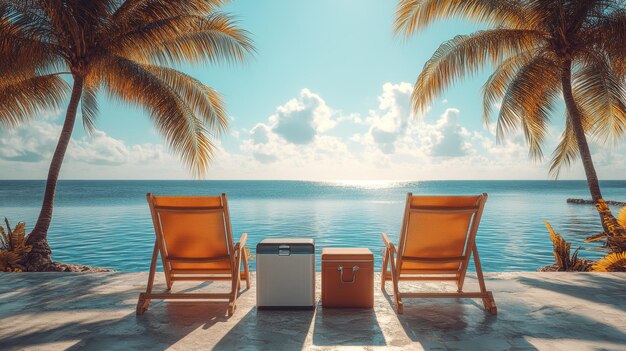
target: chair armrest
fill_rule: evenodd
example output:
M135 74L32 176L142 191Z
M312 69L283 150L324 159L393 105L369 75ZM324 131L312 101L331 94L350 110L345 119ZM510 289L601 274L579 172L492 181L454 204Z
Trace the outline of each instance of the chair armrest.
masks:
M393 254L396 252L394 244L390 241L387 235L383 232L382 235L381 235L384 242L386 248L391 251L392 255Z
M247 240L247 233L243 232L241 236L239 242L234 246L234 250L237 251L239 251L243 249Z

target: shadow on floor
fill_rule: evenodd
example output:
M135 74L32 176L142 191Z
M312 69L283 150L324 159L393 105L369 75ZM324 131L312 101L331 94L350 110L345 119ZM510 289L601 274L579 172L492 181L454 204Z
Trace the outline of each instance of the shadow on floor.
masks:
M135 316L133 305L123 309L134 312L118 318L94 322L87 319L74 318L66 323L57 324L51 327L41 327L12 337L4 338L0 343L0 349L27 349L33 346L66 341L78 341L67 350L107 350L111 349L138 350L166 350L198 328L209 329L216 324L229 320L226 316L227 304L208 302L170 302L156 303L142 316Z
M623 295L626 288L623 281L607 279L607 276L601 276L597 274L590 274L585 275L584 284L578 284L578 281L571 282L556 280L537 279L530 277L519 277L517 281L532 288L537 288L571 296L580 299L588 300L591 302L603 304L626 311L626 301Z
M228 332L217 344L213 350L289 350L299 350L303 348L314 314L314 310L258 310L255 306L235 325Z
M119 273L30 273L24 274L6 273L0 280L7 282L11 288L11 292L0 287L0 319L9 316L15 316L28 311L37 311L44 312L89 309L100 309L105 310L119 308L114 304L110 304L112 299L119 300L120 295L128 294L130 292L117 290L104 292L101 287L109 285L124 277ZM81 280L79 285L74 279L68 279L72 274ZM131 289L132 292L138 296L139 289ZM59 293L65 291L72 293ZM36 301L36 306L31 305ZM94 299L97 294L98 298Z
M503 302L498 305L498 315L494 316L484 311L481 301L477 299L404 299L404 314L397 316L407 336L413 341L418 342L427 350L446 348L466 348L468 344L477 349L494 350L517 348L537 350L528 339L539 339L555 341L566 339L620 345L626 344L626 332L608 324L600 322L590 316L578 314L576 309L568 309L544 303L538 310L526 304ZM393 305L393 298L385 292L386 299ZM496 305L499 297L496 293Z
M63 349L76 350L108 350L112 349L129 350L166 350L199 328L208 329L220 323L227 322L227 301L195 301L153 300L147 312L139 317L134 313L139 292L145 289L130 285L126 288L112 290L101 290L102 286L116 284L117 276L113 274L103 275L88 275L80 276L81 285L77 285L75 281L59 274L60 279L48 279L37 281L30 278L11 283L17 286L13 294L5 292L0 299L0 318L5 324L18 321L31 326L27 328L19 328L17 332L10 335L6 331L0 339L0 350L20 350L40 346L55 344L64 344ZM207 282L191 286L184 286L176 292L189 292L206 288L214 283ZM46 323L36 322L39 317L50 321ZM156 290L161 291L163 287L158 285ZM63 291L72 291L65 295Z
M385 346L386 344L384 336L377 320L376 315L373 309L325 309L318 305L315 321L313 337L313 345L320 346Z

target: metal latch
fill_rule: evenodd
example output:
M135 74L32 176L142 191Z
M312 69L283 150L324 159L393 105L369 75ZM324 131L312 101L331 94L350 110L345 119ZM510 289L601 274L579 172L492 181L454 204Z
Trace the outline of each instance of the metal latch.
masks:
M340 276L340 280L342 284L352 284L354 283L356 278L356 274L360 269L361 268L357 265L353 266L352 269L352 279L349 281L345 281L343 278L343 273L344 267L341 265L340 264L337 268L337 269L339 272Z
M289 256L290 254L290 246L288 245L279 245L279 249L278 254L280 256Z

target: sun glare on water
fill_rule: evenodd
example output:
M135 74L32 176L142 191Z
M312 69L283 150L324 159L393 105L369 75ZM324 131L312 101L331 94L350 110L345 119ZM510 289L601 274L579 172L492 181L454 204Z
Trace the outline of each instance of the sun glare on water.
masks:
M408 182L405 181L384 180L338 180L334 181L327 181L323 183L333 186L342 187L356 188L361 189L386 189L399 187Z

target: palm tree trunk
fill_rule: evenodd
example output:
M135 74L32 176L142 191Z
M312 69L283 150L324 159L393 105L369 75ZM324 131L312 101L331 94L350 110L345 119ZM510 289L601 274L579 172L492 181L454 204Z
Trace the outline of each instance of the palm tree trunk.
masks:
M575 135L586 176L589 189L594 202L602 198L598 179L595 170L586 138L582 123L581 113L576 104L572 93L571 76L571 61L567 61L563 64L562 71L562 85L565 102Z
M42 206L35 226L28 239L28 243L32 245L32 249L27 258L25 264L28 271L37 271L45 269L51 262L51 250L48 244L47 238L47 234L52 218L56 186L61 167L71 136L75 122L78 106L81 96L84 82L83 77L75 74L71 97L63 126L61 132L49 169Z
M572 124L578 147L580 156L583 164L589 189L593 202L597 203L602 197L598 179L592 159L582 122L582 115L575 102L572 91L571 72L571 60L566 60L562 66L561 76L563 93L568 115ZM601 221L605 232L608 229L605 224L601 212L600 214Z

